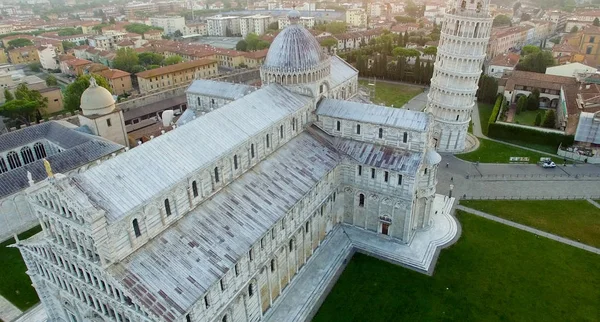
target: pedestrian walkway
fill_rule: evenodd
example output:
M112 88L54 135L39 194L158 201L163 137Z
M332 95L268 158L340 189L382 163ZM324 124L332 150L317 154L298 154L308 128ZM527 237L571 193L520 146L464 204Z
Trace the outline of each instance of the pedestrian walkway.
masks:
M587 199L587 201L596 207L600 209L600 204L595 201L591 199Z
M13 322L46 322L48 319L45 308L42 304L37 304L37 305L25 312L18 318Z
M492 215L470 208L459 205L455 208L478 216L522 230L541 236L575 247L600 255L600 249L581 243L549 233L524 225L511 221Z
M14 320L22 314L22 311L20 310L15 306L7 300L4 297L0 296L0 320L7 322L13 321Z

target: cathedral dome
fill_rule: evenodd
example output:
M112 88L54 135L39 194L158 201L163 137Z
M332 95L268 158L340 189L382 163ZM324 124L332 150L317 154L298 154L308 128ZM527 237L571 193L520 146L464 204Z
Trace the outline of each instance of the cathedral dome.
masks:
M83 115L87 116L92 115L102 115L110 113L115 109L115 101L112 95L108 90L101 86L97 84L95 79L92 75L90 78L90 85L83 93L81 97L80 104L80 108L82 109Z
M442 158L439 153L437 153L433 148L432 150L431 148L427 150L424 157L424 161L425 165L431 166L432 165L436 165L440 163L442 159Z

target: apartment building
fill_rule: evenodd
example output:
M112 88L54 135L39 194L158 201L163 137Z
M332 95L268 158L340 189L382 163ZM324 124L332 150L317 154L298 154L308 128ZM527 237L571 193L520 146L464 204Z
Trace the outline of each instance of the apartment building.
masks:
M350 9L346 11L346 22L349 26L356 27L366 27L367 25L367 15L364 9L358 8L354 8L356 9Z
M111 88L113 94L120 95L131 92L133 90L131 78L131 74L127 72L117 69L107 69L98 73L107 80Z
M246 37L248 34L253 33L259 35L265 34L269 27L269 25L273 20L272 16L266 15L260 15L256 14L258 15L253 15L244 17L240 17L240 32L242 37Z
M299 24L304 26L307 29L311 29L315 26L315 21L314 17L300 17ZM278 27L279 29L283 29L289 25L290 23L288 18L287 15L278 18Z
M15 48L8 51L9 60L13 64L27 64L35 62L39 62L39 58L37 48L34 46L27 46L25 47Z
M98 49L103 50L116 50L116 45L124 39L127 33L115 32L108 34L104 34L100 36L93 37L88 39L89 45Z
M185 36L192 35L207 36L208 34L207 27L206 23L187 23L184 27L183 33Z
M227 16L218 15L211 17L207 18L207 24L208 36L220 36L222 37L239 35L241 34L240 29L240 20L238 16Z
M488 59L492 59L498 55L503 54L513 49L519 49L527 43L528 35L530 36L529 31L535 28L529 26L517 26L513 27L494 28L488 44L487 57Z
M149 70L136 74L140 93L145 94L151 92L163 90L175 86L189 83L195 79L206 78L211 78L218 75L218 61L209 59L200 59Z
M5 34L12 33L14 29L14 26L12 25L0 25L0 35Z
M600 28L592 25L587 25L584 29L580 31L576 34L572 34L564 38L563 43L573 46L579 49L579 53L588 60L597 62L600 61ZM583 62L576 60L572 60L572 62Z
M39 59L41 65L43 69L50 70L54 70L60 68L57 57L58 57L57 53L58 49L50 44L46 46L41 46L37 47L37 52Z
M124 13L129 17L135 17L140 14L146 15L150 15L158 12L159 10L157 3L143 3L134 1L134 2L129 3L124 6Z
M184 17L180 16L159 16L155 17L151 17L149 20L149 23L151 26L163 28L165 34L170 35L174 34L178 29L183 35L186 24Z

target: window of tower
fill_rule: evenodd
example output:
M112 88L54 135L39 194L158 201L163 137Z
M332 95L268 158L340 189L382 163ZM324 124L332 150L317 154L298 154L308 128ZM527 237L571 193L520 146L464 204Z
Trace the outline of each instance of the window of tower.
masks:
M359 194L359 207L364 207L365 202L365 198L364 194Z
M456 116L456 121L460 120L459 119L459 115Z
M140 229L139 227L138 220L136 219L134 219L132 223L132 224L134 231L135 237L140 237L141 235Z

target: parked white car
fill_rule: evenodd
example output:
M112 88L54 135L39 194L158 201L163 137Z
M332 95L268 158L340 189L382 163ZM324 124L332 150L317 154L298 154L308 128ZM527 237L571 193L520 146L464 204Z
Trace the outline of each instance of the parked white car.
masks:
M556 166L557 165L553 162L552 161L548 162L544 162L542 165L543 168L555 168Z

